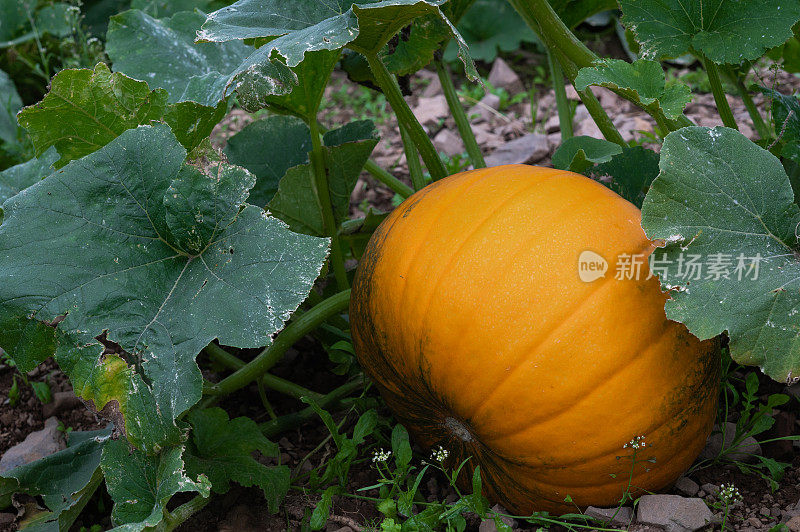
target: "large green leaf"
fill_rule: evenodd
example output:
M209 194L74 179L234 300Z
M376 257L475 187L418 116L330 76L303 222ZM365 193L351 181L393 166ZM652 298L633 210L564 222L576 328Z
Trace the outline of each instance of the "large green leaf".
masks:
M378 141L377 134L371 121L366 120L351 123L325 134L324 139L330 196L336 221L340 222L347 218L349 213L350 196L363 167ZM286 222L296 231L312 235L325 235L323 223L314 188L314 172L313 165L309 163L290 168L281 180L276 194L269 204L269 210Z
M129 129L105 147L69 165L4 203L5 218L0 229L0 346L13 356L22 371L27 371L48 356L47 346L37 349L38 336L20 327L20 322L51 323L60 316L57 360L80 396L124 415L124 428L132 443L149 450L181 437L173 420L201 397L201 374L193 358L215 337L228 346L263 347L305 297L321 268L328 241L295 234L258 207L243 204L255 178L243 169L221 165L211 177L183 164L186 153L165 125ZM123 350L119 355L105 354L100 335Z
M29 26L29 21L26 10L32 10L35 2L31 0L0 0L0 43L10 41L16 37Z
M207 498L210 493L210 483L203 475L194 480L186 476L182 457L183 447L172 447L152 456L140 451L131 449L130 444L123 439L108 442L102 452L101 467L105 476L107 489L114 502L112 519L118 530L126 532L138 532L148 527L153 527L162 521L169 499L178 492L196 492Z
M187 449L185 458L188 475L206 474L215 493L227 493L231 481L247 487L256 486L261 488L267 501L270 512L275 513L290 487L290 471L286 465L268 467L262 464L253 457L253 453L257 451L264 457L277 457L279 453L278 446L263 436L256 423L251 418L241 417L230 420L226 412L220 408L192 411L187 418L193 427L191 443Z
M102 450L109 439L110 430L70 433L69 446L65 449L36 461L20 466L6 473L3 478L11 480L13 492L42 497L43 502L49 511L40 515L34 526L29 525L25 530L67 530L103 480L99 468Z
M18 129L16 117L17 112L22 108L22 102L13 82L5 72L0 69L0 143L4 142L13 144L17 142L17 137Z
M65 37L72 34L73 30L77 27L80 10L75 6L68 3L58 2L37 2L33 0L0 0L0 48L17 45L40 38L46 35L52 35L56 37ZM32 21L35 25L35 31L31 24Z
M693 49L702 53L716 63L740 64L744 61L757 59L769 49L783 43L792 36L791 28L800 18L800 2L792 0L620 0L624 24L633 30L641 46L642 57L652 59L674 58L688 53Z
M664 70L657 61L643 60L638 60L632 63L616 59L602 59L597 61L593 67L581 68L575 80L575 86L577 90L581 91L592 85L596 85L616 89L621 89L631 92L647 107L656 102L668 118L675 119L682 115L683 109L691 100L691 91L687 85L680 83L667 86Z
M50 147L41 157L32 159L26 162L12 167L0 172L0 204L9 198L15 195L24 189L32 185L53 172L53 166L58 159L58 154L55 148ZM0 222L2 222L2 214L0 214Z
M800 272L798 234L800 210L793 202L793 192L780 161L736 131L726 128L689 127L668 134L661 150L660 173L647 194L642 209L642 224L649 238L665 240L663 271L659 271L663 287L671 291L666 306L667 317L684 323L699 338L706 339L727 331L730 337L730 351L733 359L741 364L758 366L769 376L779 381L792 382L800 375ZM700 268L689 266L693 255ZM662 250L656 250L655 257L662 258Z
M476 79L477 73L462 38L440 11L438 0L374 0L319 2L315 0L300 0L290 3L279 0L240 0L234 4L210 14L198 34L198 40L219 42L247 39L271 39L248 58L237 70L231 82L253 85L257 83L268 93L280 94L287 93L285 71L275 70L284 63L293 68L303 61L306 53L321 50L340 50L346 46L359 52L377 54L398 31L420 17L434 16L443 22L460 47L459 55L464 63L468 77Z
M107 52L113 63L114 70L147 82L152 86L165 89L169 95L168 101L172 103L189 101L213 108L226 97L225 90L230 73L254 50L250 47L238 42L222 44L208 43L194 44L195 33L206 18L199 12L180 12L169 18L158 20L138 10L130 10L111 18L107 38Z
M94 69L62 70L52 79L50 91L42 101L21 111L18 118L21 125L27 129L31 137L38 156L54 145L61 156L55 167L62 167L70 161L84 156L107 144L124 131L159 119L163 116L166 102L166 91L149 91L147 84L110 71L104 63L98 63Z
M289 168L308 162L308 153L312 148L309 128L301 119L289 116L274 115L248 124L240 131L228 139L224 152L230 162L247 169L257 177L256 183L251 191L249 200L252 204L265 207L273 198L278 189L279 183Z

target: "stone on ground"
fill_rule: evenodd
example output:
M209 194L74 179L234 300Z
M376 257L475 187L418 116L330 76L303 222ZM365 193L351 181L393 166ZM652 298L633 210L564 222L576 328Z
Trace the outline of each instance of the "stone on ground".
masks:
M514 164L533 163L541 160L549 154L549 144L547 136L536 133L531 133L513 140L501 146L490 155L485 158L487 167L509 164Z
M700 459L713 459L720 453L723 448L729 448L733 442L736 430L736 423L727 422L723 424L721 433L719 426L715 425L714 430L708 439L707 444L700 455ZM735 450L729 451L726 455L729 460L746 462L755 460L754 455L762 455L761 447L753 437L747 437L737 446Z
M63 449L65 445L62 435L58 430L58 421L55 417L51 417L46 420L43 429L31 433L21 442L7 450L0 459L0 475L20 466L43 458Z
M433 143L437 150L451 157L464 152L465 148L462 140L457 133L445 128L440 131L433 139Z
M660 495L645 495L640 498L637 511L637 523L642 524L662 527L668 532L693 532L702 528L713 521L713 514L703 500L698 498L686 498L676 495Z
M695 496L698 492L700 488L698 484L694 481L688 477L682 476L675 482L674 486L677 492L684 496L691 497Z
M524 90L524 87L519 77L504 60L498 57L494 62L488 77L488 81L493 87L505 89L512 96Z
M612 526L622 527L626 527L632 522L632 509L628 507L599 508L591 506L589 506L584 513L588 516L596 518L608 523Z

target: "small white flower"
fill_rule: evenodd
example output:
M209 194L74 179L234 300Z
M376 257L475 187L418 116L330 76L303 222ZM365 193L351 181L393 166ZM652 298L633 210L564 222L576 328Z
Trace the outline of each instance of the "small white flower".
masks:
M387 451L382 448L381 449L374 451L372 460L374 462L372 463L385 462L388 460L392 453L391 450Z
M444 462L449 455L449 451L445 449L441 445L432 451L431 458L439 462Z
M728 485L722 484L721 483L718 495L718 499L722 502L729 504L742 500L742 498L737 488L732 484Z
M623 445L623 448L632 448L636 450L646 447L645 439L645 435L640 435L635 437L629 442Z

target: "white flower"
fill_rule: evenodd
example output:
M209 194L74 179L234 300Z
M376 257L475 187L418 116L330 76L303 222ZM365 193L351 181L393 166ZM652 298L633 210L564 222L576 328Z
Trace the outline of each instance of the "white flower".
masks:
M436 461L440 462L444 462L449 455L449 451L445 449L440 445L440 446L432 451L431 458Z
M645 439L645 435L640 435L635 437L629 442L623 445L623 448L628 448L628 447L632 448L636 450L646 447Z
M728 485L722 484L721 483L718 495L718 499L722 502L729 504L742 500L742 498L737 488L732 484Z
M387 451L382 448L381 449L374 451L372 460L374 462L372 463L385 462L388 460L392 453L391 450Z

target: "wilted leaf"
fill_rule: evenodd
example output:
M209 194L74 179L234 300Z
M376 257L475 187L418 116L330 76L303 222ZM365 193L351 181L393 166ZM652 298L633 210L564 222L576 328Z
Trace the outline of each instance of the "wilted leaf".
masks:
M276 512L290 486L290 471L286 465L274 466L265 466L251 456L257 450L263 457L276 457L279 453L277 445L265 438L254 421L246 417L240 417L230 420L226 412L218 407L190 412L188 419L193 428L192 441L185 456L187 471L190 476L206 474L215 493L228 493L231 481L247 487L256 486L261 488L267 501L270 512Z
M591 85L596 85L616 89L622 89L633 93L644 105L648 106L656 102L668 118L675 119L681 116L684 108L691 100L691 90L686 84L673 84L667 88L665 74L659 62L647 60L638 60L632 63L616 59L600 59L590 68L581 68L575 80L575 88L580 91Z
M156 525L162 521L167 503L172 496L180 492L196 492L205 497L210 496L210 484L206 478L201 476L196 481L186 476L182 459L183 447L174 447L167 449L156 455L148 455L141 451L132 449L127 441L121 439L109 441L102 452L101 467L105 476L108 492L114 502L112 519L118 530L128 532L137 532Z
M221 165L215 176L205 176L183 163L186 153L165 125L130 129L103 148L63 168L3 204L5 218L0 229L0 346L13 356L22 371L27 371L51 354L21 323L50 323L60 315L57 360L71 380L77 393L101 409L111 400L125 416L125 429L130 442L149 450L180 437L174 419L201 398L201 374L193 358L215 337L228 346L263 347L305 297L325 258L327 241L291 233L282 222L267 216L262 209L243 203L255 178L243 169ZM117 355L103 355L104 347L96 337L103 335L123 350Z
M800 224L800 210L793 202L793 192L780 161L736 131L726 128L688 127L669 133L661 150L660 173L645 198L642 210L642 224L649 238L665 240L666 247L653 253L656 257L665 259L660 274L662 286L671 292L665 306L668 318L684 323L700 339L710 338L727 331L730 337L730 354L740 364L758 366L773 379L788 382L800 376L800 310L800 266L797 228Z
M633 30L641 46L642 57L657 60L681 56L695 49L717 63L739 64L747 60L756 60L770 48L780 45L792 36L791 28L800 18L800 4L795 0L697 0L689 2L682 0L620 0L619 4L623 12L622 23Z

